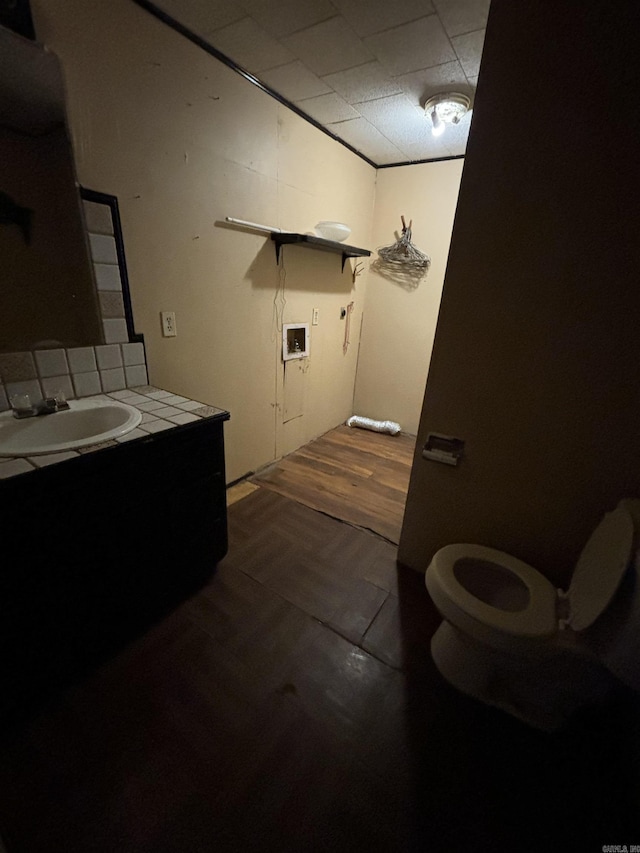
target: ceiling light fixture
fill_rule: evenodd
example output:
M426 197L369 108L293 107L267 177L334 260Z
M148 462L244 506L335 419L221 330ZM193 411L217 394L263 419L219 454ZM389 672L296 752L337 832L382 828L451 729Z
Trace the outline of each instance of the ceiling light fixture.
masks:
M444 131L447 124L458 124L462 118L470 110L470 99L462 93L439 93L429 98L424 105L425 113L430 117L432 124L432 132L434 136L440 136Z

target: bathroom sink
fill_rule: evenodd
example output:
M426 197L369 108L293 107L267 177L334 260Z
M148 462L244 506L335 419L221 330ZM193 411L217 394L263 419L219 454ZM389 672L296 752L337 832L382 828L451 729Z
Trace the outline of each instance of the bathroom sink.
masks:
M82 399L69 401L69 409L35 417L16 419L11 412L0 413L0 456L31 456L70 450L122 436L134 429L142 419L141 412L129 405L115 401Z

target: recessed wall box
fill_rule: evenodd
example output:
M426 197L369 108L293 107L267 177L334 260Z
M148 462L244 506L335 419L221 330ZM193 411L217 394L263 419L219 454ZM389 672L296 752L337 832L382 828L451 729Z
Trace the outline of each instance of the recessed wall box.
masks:
M455 437L436 434L429 434L422 453L423 458L432 460L455 466L462 457L464 449L464 441Z
M283 324L283 361L302 358L309 356L309 323Z

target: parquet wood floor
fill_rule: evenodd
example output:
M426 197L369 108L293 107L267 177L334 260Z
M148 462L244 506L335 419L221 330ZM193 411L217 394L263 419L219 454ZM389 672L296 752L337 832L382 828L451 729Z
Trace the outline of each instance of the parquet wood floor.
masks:
M580 718L558 735L543 734L454 691L438 675L429 654L429 639L440 620L425 590L424 577L396 565L395 545L261 487L229 508L229 552L203 588L81 683L51 702L36 718L24 720L0 738L0 832L8 853L423 853L553 853L594 850L637 837L640 744L637 705L626 699Z
M341 425L250 478L252 482L361 528L370 530L398 545L404 511L416 438L402 433L396 436Z

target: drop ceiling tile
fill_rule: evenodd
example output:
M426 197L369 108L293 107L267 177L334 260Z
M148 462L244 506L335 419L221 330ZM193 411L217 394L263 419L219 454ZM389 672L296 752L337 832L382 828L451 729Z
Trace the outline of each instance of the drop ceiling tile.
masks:
M440 138L449 151L452 156L459 156L465 154L474 110L470 110L461 120L458 125L452 125L447 127L444 133Z
M261 80L279 94L293 102L326 94L331 92L331 87L321 80L300 61L295 61L278 67L262 73Z
M283 44L308 66L315 73L322 76L362 64L374 58L342 17L338 16L293 34L283 39Z
M226 26L242 19L247 13L240 2L230 3L226 0L157 0L156 5L161 9L192 31L201 35Z
M336 16L336 7L328 0L315 0L306 3L299 0L280 0L276 3L272 0L242 0L242 4L247 11L261 26L275 37L280 38Z
M323 80L349 103L354 103L383 97L401 92L401 87L391 79L382 67L376 60L356 67L325 76Z
M416 138L421 138L429 132L429 126L423 111L415 106L403 95L397 95L373 101L368 101L354 105L355 109L372 124L399 149L403 150L407 143Z
M252 73L256 74L261 71L285 64L295 59L289 50L263 30L253 19L247 17L239 21L212 33L209 38L211 44L239 65Z
M464 154L467 140L469 123L462 127L462 123L456 127L447 126L445 132L440 136L436 137L431 133L431 124L427 121L424 133L414 133L411 137L407 136L402 147L403 152L408 160L425 160L455 156Z
M454 156L460 156L465 154L473 112L472 110L463 117L458 125L447 125L443 134L435 138L431 132L431 125L427 119L427 124L429 131L426 137L418 137L406 147L407 153L412 159Z
M388 70L394 77L413 71L438 65L455 60L456 56L437 16L431 15L417 21L365 38L364 43Z
M485 28L491 0L433 0L439 17L447 34L452 37Z
M374 34L423 17L435 11L432 2L428 0L405 0L401 3L391 3L387 0L333 0L334 4L359 36L363 37Z
M405 159L403 153L394 145L376 128L363 117L359 117L336 124L330 124L329 129L357 150L379 165L384 164L397 163Z
M454 128L448 128L444 135L443 143L449 151L451 156L460 156L465 154L468 140L469 131L469 127L458 126Z
M307 99L298 103L297 106L321 124L326 124L336 122L340 122L350 118L354 118L359 114L338 95L333 92L318 97Z
M430 160L442 158L448 158L452 156L451 152L441 137L438 138L434 137L429 133L428 135L408 140L402 148L405 161L411 161Z
M466 75L470 77L478 76L485 32L484 29L452 38L451 42Z
M470 123L470 119L466 115L458 126L447 126L443 134L435 138L431 132L430 123L427 123L428 133L420 135L416 134L414 138L406 141L403 150L408 159L414 160L421 159L431 159L441 157L461 156L465 154L468 138Z
M393 78L395 83L399 86L401 90L414 104L422 107L427 98L440 92L454 91L471 96L473 92L460 64L457 60L441 65Z
M404 116L419 117L422 115L415 106L411 104L403 94L398 94L370 101L367 101L355 104L354 106L358 112L364 116L367 120L379 127L383 124L395 123L402 120Z
M388 0L277 0L167 0L156 0L159 7L265 82L268 86L379 165L464 154L470 121L446 130L444 137L433 138L422 108L425 98L440 91L460 91L472 97L477 79L489 0L404 0L400 6L389 4Z

